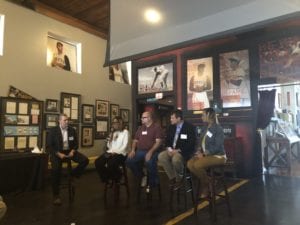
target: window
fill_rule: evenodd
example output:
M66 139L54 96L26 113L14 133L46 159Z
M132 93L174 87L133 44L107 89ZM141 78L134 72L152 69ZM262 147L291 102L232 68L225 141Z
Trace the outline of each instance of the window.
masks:
M0 13L0 55L3 55L3 51L4 39L4 15L1 15Z

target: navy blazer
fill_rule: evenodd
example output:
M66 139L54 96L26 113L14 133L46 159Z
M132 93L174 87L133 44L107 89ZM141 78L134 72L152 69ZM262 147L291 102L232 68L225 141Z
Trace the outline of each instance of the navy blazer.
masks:
M195 131L195 127L191 124L185 121L184 122L180 131L176 144L176 149L180 149L183 157L186 161L192 156L195 151L196 135ZM174 137L176 132L176 125L170 125L167 132L166 143L166 147L171 147L172 149Z
M207 132L209 132L209 135L206 136L205 143L206 152L204 153L207 155L223 155L225 154L224 147L224 137L223 128L218 124L214 124L209 128L206 126L201 129L201 132L198 145L197 146L198 148L202 148L202 140Z
M46 146L47 146L47 151L49 151L49 153L54 155L58 152L61 152L63 149L63 138L61 130L62 129L58 126L55 127L50 129L49 136L48 134ZM72 150L78 150L78 141L77 134L75 129L69 126L68 127L68 139L69 149Z

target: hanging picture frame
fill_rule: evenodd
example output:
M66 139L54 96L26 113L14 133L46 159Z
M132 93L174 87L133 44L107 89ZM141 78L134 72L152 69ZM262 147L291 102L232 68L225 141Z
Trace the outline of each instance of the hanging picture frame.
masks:
M82 104L82 113L81 111L82 119L82 123L85 124L93 124L94 122L94 117L95 119L94 113L95 115L94 111L95 113L94 109L94 105L86 104Z
M81 95L77 94L70 93L66 93L62 92L61 95L61 106L60 108L62 113L66 114L68 117L70 122L73 123L78 123L80 119L80 110L81 99Z
M108 133L108 119L98 119L97 117L96 122L95 140L96 139L105 139L107 137Z
M109 114L109 102L104 100L96 100L95 105L96 106L95 111L95 115L97 118L101 117L108 118Z
M46 99L45 106L45 111L48 112L59 112L58 105L58 100L54 99Z
M117 116L119 116L119 105L115 104L110 104L110 121L111 121Z
M125 109L121 108L120 111L120 116L121 116L124 123L128 123L129 121L130 114L129 109Z
M94 127L92 126L82 126L81 129L81 146L84 147L92 147L94 144Z
M234 51L219 54L220 74L220 80L221 94L222 104L223 108L250 107L251 105L250 75L249 64L249 53L247 49L242 50Z

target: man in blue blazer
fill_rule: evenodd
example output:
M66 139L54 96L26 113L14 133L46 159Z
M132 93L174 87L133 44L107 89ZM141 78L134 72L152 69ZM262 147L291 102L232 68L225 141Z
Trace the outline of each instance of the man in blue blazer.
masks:
M171 112L170 120L171 124L167 131L166 144L166 150L160 153L158 157L159 162L163 167L166 172L168 177L170 181L171 186L177 186L181 184L184 165L192 156L195 150L196 135L195 131L195 127L191 124L183 120L182 110L175 110Z
M69 121L67 114L59 114L59 125L51 129L47 138L47 149L50 154L51 167L52 183L52 187L54 198L53 205L61 205L61 200L59 196L59 189L61 173L62 164L62 160L66 159L70 159L79 165L75 168L74 168L71 174L73 176L79 178L88 164L89 162L88 158L79 152L78 151L78 140L77 135L75 129L67 125Z

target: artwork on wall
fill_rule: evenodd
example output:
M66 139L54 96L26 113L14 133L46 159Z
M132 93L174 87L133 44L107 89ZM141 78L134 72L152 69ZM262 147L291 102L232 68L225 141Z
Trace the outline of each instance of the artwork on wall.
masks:
M94 105L84 104L82 106L82 123L89 124L95 123L94 122Z
M241 50L237 51L230 52L219 54L220 70L221 97L223 104L223 108L238 107L247 107L251 106L250 78L249 69L249 55L248 50Z
M143 94L160 92L173 91L174 67L174 63L172 62L168 62L170 63L157 64L145 67L142 67L138 69L137 74L138 90L138 94Z
M48 129L54 127L56 127L58 124L59 114L46 113L45 116L45 128Z
M103 117L108 118L109 114L109 102L104 100L96 100L96 104L95 102L96 107L95 111L96 117Z
M95 139L105 139L107 137L108 133L108 119L96 119L96 124Z
M187 74L186 78L187 86L187 110L201 110L205 108L210 107L210 102L213 98L213 57L207 57L203 58L191 59L187 60Z
M94 130L93 126L82 126L81 129L81 146L84 147L92 147L94 143Z
M48 66L62 70L71 71L77 73L78 73L77 68L77 45L67 41L63 38L59 38L58 36L52 34L48 34L47 41L47 64Z
M300 35L291 36L262 43L259 46L260 73L260 78L272 80L273 83L287 83L297 81L299 81L300 73Z
M130 76L128 68L128 64L131 65L130 63L131 62L127 63L116 64L109 67L109 79L120 83L130 84L130 81L129 76Z
M119 105L115 104L110 104L110 118L111 122L116 116L119 116Z
M80 118L80 112L79 108L81 103L81 96L77 94L67 93L62 92L61 95L61 106L60 108L62 113L66 114L71 122L74 123L78 123Z
M35 98L21 90L15 87L10 85L9 88L8 93L8 97L21 98L23 99L36 100Z
M52 99L46 99L45 107L45 111L48 112L57 112L59 111L58 106L58 100Z
M129 121L129 109L120 109L120 116L121 116L124 123L128 123Z

